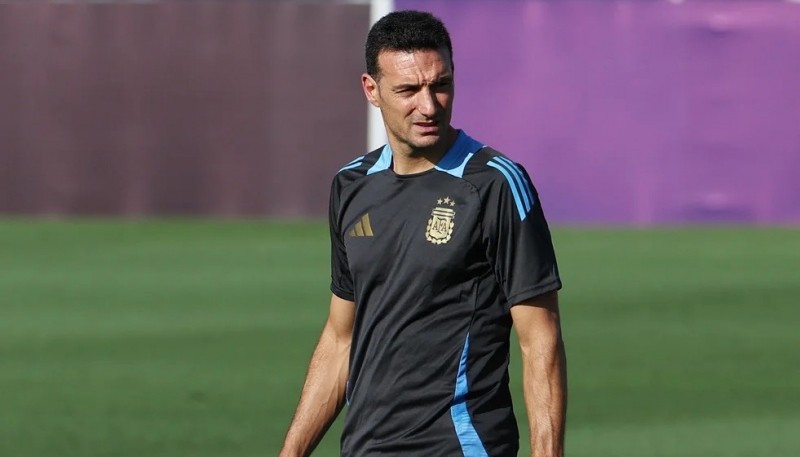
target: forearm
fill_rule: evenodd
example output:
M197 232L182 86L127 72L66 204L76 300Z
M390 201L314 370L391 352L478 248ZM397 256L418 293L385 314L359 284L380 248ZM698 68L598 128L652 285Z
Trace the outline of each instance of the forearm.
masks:
M567 397L566 358L563 342L560 335L560 331L556 330L553 335L539 335L535 342L523 348L523 377L526 408L529 420L532 457L562 457L564 453L564 437Z
M328 323L312 356L300 400L285 440L280 457L296 457L310 455L340 411L344 402L346 381L348 374L348 366L350 341L338 338Z

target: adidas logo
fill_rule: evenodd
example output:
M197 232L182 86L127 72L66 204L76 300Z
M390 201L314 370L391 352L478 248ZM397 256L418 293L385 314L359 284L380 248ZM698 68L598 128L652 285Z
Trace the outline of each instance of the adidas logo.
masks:
M349 231L348 235L352 237L373 237L373 232L371 227L368 212L362 216L360 221L355 224L354 228Z

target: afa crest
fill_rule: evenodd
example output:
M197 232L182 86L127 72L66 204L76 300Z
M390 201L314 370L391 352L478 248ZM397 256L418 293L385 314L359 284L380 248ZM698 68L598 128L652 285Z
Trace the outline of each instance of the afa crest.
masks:
M455 224L454 222L455 212L451 207L455 206L455 201L448 197L436 200L440 206L435 207L432 211L431 217L428 221L426 232L426 239L432 243L438 245L446 243L451 239Z

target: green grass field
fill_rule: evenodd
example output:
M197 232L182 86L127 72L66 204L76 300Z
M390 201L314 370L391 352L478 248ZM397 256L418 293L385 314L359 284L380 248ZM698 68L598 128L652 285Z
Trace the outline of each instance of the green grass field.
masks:
M307 361L327 313L329 272L327 229L320 223L31 221L0 221L0 456L93 457L276 456L299 393ZM562 311L569 361L570 397L567 446L570 457L748 456L800 457L800 231L793 229L701 228L645 230L556 228L553 233L563 277ZM512 354L512 373L523 437L527 435L520 393L518 353ZM337 456L339 427L338 421L314 455Z

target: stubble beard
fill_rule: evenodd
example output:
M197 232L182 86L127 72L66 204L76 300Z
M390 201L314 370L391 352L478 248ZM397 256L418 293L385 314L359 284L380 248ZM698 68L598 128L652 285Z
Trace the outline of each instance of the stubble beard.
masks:
M446 148L451 129L449 125L440 125L437 135L424 135L416 136L411 133L414 127L412 125L407 136L398 138L403 143L410 148L410 156L415 157L427 156L433 153L444 153Z
M411 153L410 155L415 157L428 155L427 154L434 151L441 146L442 148L445 141L445 136L439 135L432 143L428 141L420 142L413 142L417 144L413 144L410 142L405 143L411 147ZM430 136L422 138L428 139Z

